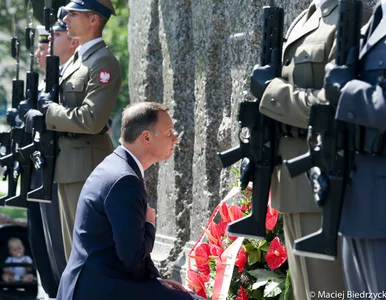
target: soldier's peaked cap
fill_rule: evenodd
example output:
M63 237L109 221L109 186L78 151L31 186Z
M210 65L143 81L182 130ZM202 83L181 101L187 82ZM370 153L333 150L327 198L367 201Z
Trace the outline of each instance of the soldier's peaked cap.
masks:
M49 33L46 31L45 26L41 25L37 26L36 28L38 32L39 38L39 43L48 43L49 41L48 39Z
M64 9L63 5L62 7L59 8L57 15L57 22L54 24L53 29L53 30L58 31L65 31L67 28L66 24L63 20L64 18L68 13L68 11Z
M113 5L110 0L71 0L71 2L66 5L65 9L69 11L95 11L108 20L109 19L111 15L116 15Z

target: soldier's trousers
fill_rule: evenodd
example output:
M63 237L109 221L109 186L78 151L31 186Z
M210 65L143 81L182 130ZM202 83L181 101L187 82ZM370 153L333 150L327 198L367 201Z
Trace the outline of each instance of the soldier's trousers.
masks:
M326 293L343 292L345 289L344 284L343 269L341 256L340 254L336 261L331 261L294 255L293 250L294 240L314 232L320 228L321 220L321 213L283 213L285 241L288 257L288 262L290 270L294 297L296 300L321 299L326 299ZM341 254L341 248L338 253ZM338 244L340 249L341 243Z
M60 217L58 205L57 187L54 183L52 193L52 199L51 203L46 203L28 202L28 211L29 237L32 251L40 277L43 288L50 298L55 298L57 293L61 275L66 265L63 246L61 230ZM31 177L31 190L39 187L42 183L42 173L33 169Z
M59 207L60 211L63 241L65 251L66 261L70 260L69 259L72 247L72 241L76 210L79 196L85 182L76 182L74 183L58 183L58 189Z
M359 297L363 299L381 299L386 297L386 263L384 258L386 251L386 239L362 239L343 237L343 255L344 273L347 289L347 299L354 299L354 295L349 293L363 293ZM374 297L364 293L381 293L379 297Z
M43 224L41 216L40 208L40 204L36 202L28 202L28 232L33 258L40 276L41 283L46 293L52 298L56 297L57 292L59 284L54 279L52 267L50 261L44 233Z
M64 251L63 241L61 227L59 208L58 197L57 185L55 183L53 184L52 199L51 203L40 203L40 208L44 231L44 233L48 251L48 256L50 260L53 273L55 279L58 285L60 281L61 276L66 266L66 261Z

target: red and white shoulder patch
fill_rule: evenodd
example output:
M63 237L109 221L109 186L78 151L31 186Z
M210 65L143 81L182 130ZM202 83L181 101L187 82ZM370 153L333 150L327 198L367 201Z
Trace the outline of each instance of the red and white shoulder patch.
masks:
M111 79L111 73L109 71L105 70L101 70L99 74L99 82L105 84L109 83Z

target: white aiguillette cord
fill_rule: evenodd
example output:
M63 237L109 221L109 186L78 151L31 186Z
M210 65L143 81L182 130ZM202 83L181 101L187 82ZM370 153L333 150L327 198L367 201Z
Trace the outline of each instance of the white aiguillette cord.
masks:
M324 3L328 1L329 0L313 0L313 2L315 5L318 10Z
M382 22L386 22L386 0L381 0L381 4L383 16L382 17Z

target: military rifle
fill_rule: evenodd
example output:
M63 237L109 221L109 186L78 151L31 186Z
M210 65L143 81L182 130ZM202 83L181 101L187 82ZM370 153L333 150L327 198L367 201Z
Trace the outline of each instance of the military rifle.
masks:
M21 148L31 143L32 142L32 138L31 134L26 132L24 123L19 125L13 130L12 139L14 145L12 154L1 158L5 161L14 161L15 164L19 166L21 178L20 190L20 194L12 197L6 200L6 206L27 207L26 197L30 187L32 170L32 163L29 155L23 155ZM35 49L34 45L35 35L35 28L33 28L33 12L32 3L29 1L27 8L27 15L28 23L25 31L26 33L26 47L29 51L30 65L29 71L27 71L26 82L26 98L25 102L32 108L36 108L38 91L38 83L39 75L34 69L34 63L35 59L34 55Z
M294 254L330 260L334 260L337 255L337 235L339 230L340 220L346 185L350 171L351 153L348 148L348 140L347 128L343 122L335 120L336 109L333 105L329 104L316 104L311 107L308 135L307 139L309 151L303 155L285 162L291 176L294 177L308 170L313 169L311 179L314 185L314 196L317 204L323 207L321 230L296 240L294 244ZM359 54L360 30L363 4L358 0L339 0L339 19L337 31L337 44L335 56L335 65L345 65L356 70ZM317 135L317 144L312 143L314 135Z
M52 196L52 188L54 176L55 163L57 143L56 133L47 129L45 125L45 116L34 116L33 123L34 139L33 143L23 148L22 152L31 154L35 168L43 171L43 178L41 186L29 192L27 199L28 201L41 202L51 202ZM53 26L56 20L52 6L52 1L48 0L45 0L45 24L46 30L50 32L51 36L50 47L50 54L46 56L46 81L45 92L51 93L54 102L58 103L59 75L59 66L60 60L58 56L54 56L54 33Z
M259 111L260 98L253 101L244 101L240 103L238 115L238 119L240 126L239 138L240 144L236 147L218 154L224 168L229 166L244 158L249 159L248 181L253 181L252 202L251 214L229 224L228 229L229 234L239 236L265 238L266 231L265 224L271 177L274 165L276 161L277 136L277 122L263 115ZM284 14L283 9L275 6L274 1L270 1L270 6L263 7L263 20L262 45L260 56L260 65L264 66L273 61L280 62L283 40Z
M20 169L18 165L18 162L13 159L4 159L4 157L10 156L14 152L17 145L14 138L17 130L15 118L17 113L17 107L24 97L24 81L19 79L20 67L20 41L18 37L18 33L16 15L14 15L13 20L14 35L11 41L11 55L16 61L16 73L15 78L12 83L12 109L7 114L7 122L10 127L11 125L11 131L0 134L0 140L1 146L6 148L5 156L1 157L1 164L3 168L3 180L8 179L8 194L0 198L0 205L4 205L5 201L15 196L17 187L17 182Z

